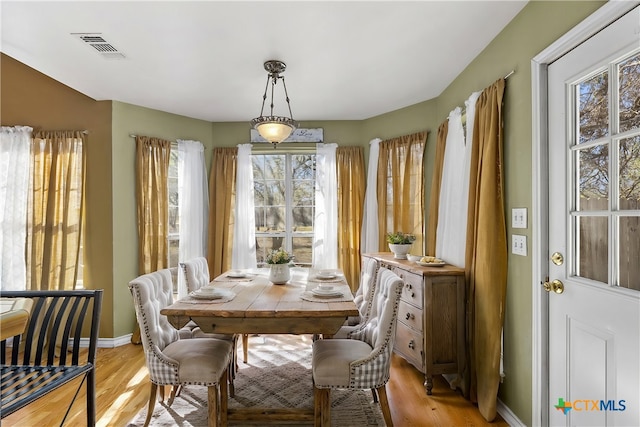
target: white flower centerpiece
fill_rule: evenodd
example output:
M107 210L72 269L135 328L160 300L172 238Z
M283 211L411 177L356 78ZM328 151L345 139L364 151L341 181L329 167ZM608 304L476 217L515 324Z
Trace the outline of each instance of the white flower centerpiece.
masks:
M271 250L267 255L265 261L270 267L269 280L274 284L278 284L278 285L287 283L290 279L290 263L293 259L293 255L282 248L277 249L279 250Z
M406 233L398 231L399 232L387 233L386 238L390 249L394 254L394 259L407 259L407 254L411 248L413 243L416 239L416 236L414 234Z

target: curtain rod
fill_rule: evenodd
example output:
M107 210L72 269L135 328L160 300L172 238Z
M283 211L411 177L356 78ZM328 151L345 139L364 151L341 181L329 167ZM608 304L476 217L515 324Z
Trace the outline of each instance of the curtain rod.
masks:
M466 106L462 106L461 109L461 113L463 124L466 123ZM506 79L505 80L515 73L515 70L512 70L502 78Z

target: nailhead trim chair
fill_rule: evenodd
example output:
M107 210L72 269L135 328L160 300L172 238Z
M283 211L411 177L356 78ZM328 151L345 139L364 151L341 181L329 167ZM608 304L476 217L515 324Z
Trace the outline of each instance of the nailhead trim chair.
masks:
M379 268L379 263L376 259L369 257L361 257L361 267L360 282L359 287L354 297L354 301L361 316L353 316L348 318L347 321L332 338L348 338L350 333L359 327L361 323L366 323L370 314L373 297L376 288L377 272Z
M208 260L204 257L196 257L180 264L180 269L184 275L188 291L191 292L195 291L203 286L209 285L211 280L208 265ZM231 342L233 347L233 358L229 367L229 376L230 396L233 397L235 393L234 386L234 381L237 370L237 345L238 335L234 334L227 334L205 333L200 328L195 322L191 321L181 329L189 329L193 338L214 338L226 340Z
M171 325L166 316L160 314L161 309L173 303L173 289L170 270L165 269L143 275L131 281L129 287L133 297L137 320L140 328L142 342L151 383L147 417L144 426L148 426L154 409L158 386L204 385L208 387L208 426L227 425L227 406L228 402L227 387L228 366L232 356L232 344L228 341L211 338L187 339L180 339L178 330Z
M393 425L385 389L390 373L390 364L395 336L399 299L403 286L403 280L390 270L382 268L377 272L377 285L372 304L370 317L361 327L351 332L350 339L328 339L318 340L313 343L312 356L312 367L314 387L314 410L315 426L330 426L331 422L330 410L331 406L330 389L376 389L385 421L389 427Z

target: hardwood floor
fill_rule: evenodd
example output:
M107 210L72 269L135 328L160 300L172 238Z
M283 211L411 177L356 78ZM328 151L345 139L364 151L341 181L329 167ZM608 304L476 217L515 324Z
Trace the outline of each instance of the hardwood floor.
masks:
M422 385L424 376L412 366L394 354L392 361L391 379L387 386L387 392L395 427L446 426L484 426L507 427L507 423L500 419L491 423L487 423L473 404L451 389L443 378L438 375L434 380L433 396L427 396ZM150 386L141 345L128 344L117 348L99 349L96 368L97 376L97 426L125 426L141 410L146 406ZM23 426L27 427L59 425L79 383L77 379L57 391L3 419L2 426ZM66 426L86 426L84 384L67 419Z

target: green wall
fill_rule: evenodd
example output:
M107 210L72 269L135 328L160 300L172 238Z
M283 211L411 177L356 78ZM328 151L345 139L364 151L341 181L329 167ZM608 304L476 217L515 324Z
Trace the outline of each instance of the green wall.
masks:
M169 139L194 139L204 143L206 162L210 165L213 146L233 146L249 141L249 126L247 122L213 123L117 102L94 101L2 54L2 125L29 125L39 128L77 128L89 130L87 186L87 263L88 287L104 288L107 296L101 327L101 337L121 337L133 331L135 319L127 283L137 276L137 238L135 200L135 144L131 134L153 136ZM300 123L305 128L323 128L325 142L363 146L368 157L368 142L375 137L385 139L425 130L429 131L426 153L425 201L428 203L437 127L454 107L461 106L472 92L481 90L511 71L516 71L507 81L504 103L504 148L506 211L509 240L512 232L509 212L515 207L531 208L531 155L532 149L530 60L601 6L605 2L565 1L531 1L492 42L437 98L361 121L310 121ZM532 258L509 255L504 357L506 377L500 388L499 397L525 424L531 425L532 326ZM47 106L59 103L63 97L70 107L52 109ZM517 232L531 238L533 231L529 228Z
M136 323L132 302L132 298L128 288L128 282L138 276L137 233L135 190L135 139L129 135L144 135L171 140L184 139L201 141L205 148L205 156L210 160L213 143L212 123L114 101L112 109L112 173L111 177L113 190L111 210L113 222L113 251L110 255L113 260L113 283L114 305L114 337L123 336L132 332Z

